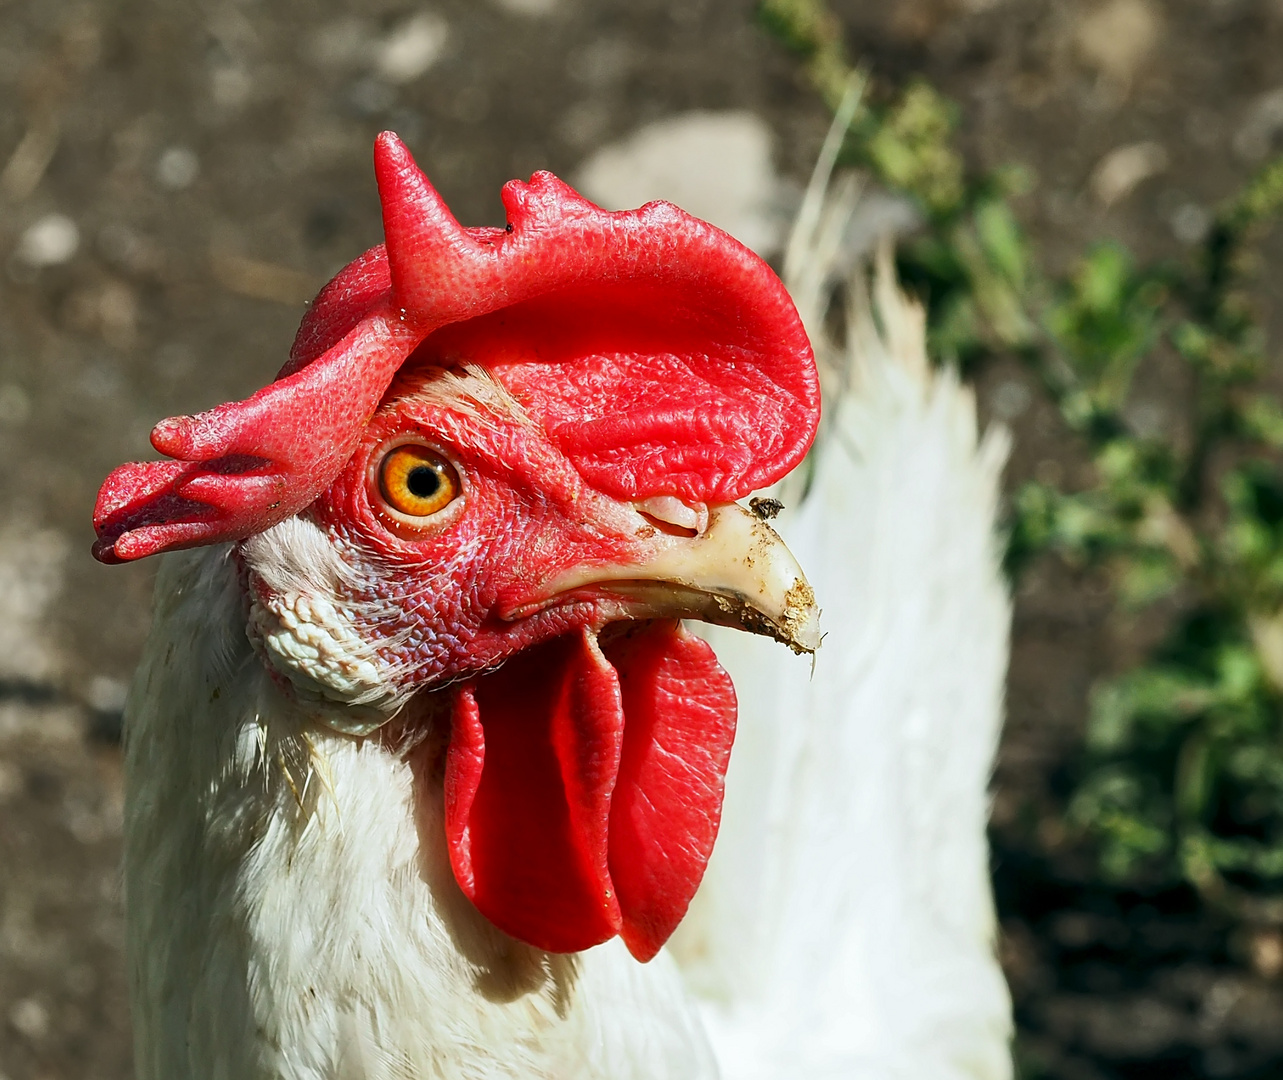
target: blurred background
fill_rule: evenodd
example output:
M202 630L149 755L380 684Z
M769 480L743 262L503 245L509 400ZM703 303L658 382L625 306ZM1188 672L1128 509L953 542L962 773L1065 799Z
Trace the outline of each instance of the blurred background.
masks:
M1267 228L1283 197L1283 7L1279 0L765 0L0 0L0 1080L122 1080L131 1074L120 899L120 706L147 626L152 565L103 568L89 558L93 496L112 466L145 455L155 420L249 395L281 366L307 299L344 263L382 238L369 151L378 130L397 129L464 224L502 224L501 183L547 167L609 205L665 195L775 257L834 111L851 81L868 80L842 159L866 173L886 227L899 233L901 277L928 302L934 354L975 380L982 420L1009 425L1016 439L1007 475L1009 564L1016 604L1007 728L994 781L992 842L1002 961L1015 998L1021 1076L1067 1078L1283 1077L1283 616L1283 412L1278 405L1282 239Z

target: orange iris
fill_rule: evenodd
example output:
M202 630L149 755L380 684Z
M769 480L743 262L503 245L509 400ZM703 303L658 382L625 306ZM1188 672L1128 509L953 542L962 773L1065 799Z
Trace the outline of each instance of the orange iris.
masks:
M415 444L404 444L395 447L386 454L379 468L379 491L390 509L411 518L426 518L441 511L456 499L462 491L458 472L440 453L426 446Z

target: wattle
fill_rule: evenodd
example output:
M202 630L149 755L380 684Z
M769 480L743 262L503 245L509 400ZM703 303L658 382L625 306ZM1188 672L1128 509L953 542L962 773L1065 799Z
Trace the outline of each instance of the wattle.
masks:
M652 622L601 643L588 629L529 649L497 671L461 685L455 692L445 779L446 830L452 868L463 891L487 918L514 937L552 952L580 951L619 934L639 961L652 958L680 922L703 876L720 820L725 771L735 730L736 701L732 684L707 644L675 622Z

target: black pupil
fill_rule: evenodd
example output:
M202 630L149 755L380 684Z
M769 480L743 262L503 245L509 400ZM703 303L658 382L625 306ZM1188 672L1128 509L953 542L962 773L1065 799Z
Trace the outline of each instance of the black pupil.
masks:
M412 469L408 474L406 483L409 490L413 495L419 498L431 498L438 493L442 485L441 478L436 470L427 465L419 465Z

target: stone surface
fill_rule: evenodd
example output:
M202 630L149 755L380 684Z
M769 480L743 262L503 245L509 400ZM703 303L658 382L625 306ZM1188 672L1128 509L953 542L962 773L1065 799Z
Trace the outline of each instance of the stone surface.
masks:
M656 199L668 200L727 231L759 254L772 254L780 248L789 217L772 161L772 132L763 118L746 111L711 112L697 111L657 120L623 139L595 151L572 175L572 182L586 195L609 209L631 208Z
M23 232L15 254L18 260L33 268L53 267L67 262L76 254L80 243L79 229L74 221L65 215L54 213L40 218Z

